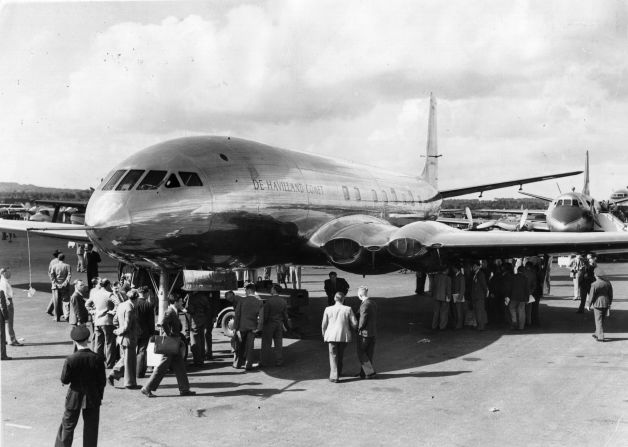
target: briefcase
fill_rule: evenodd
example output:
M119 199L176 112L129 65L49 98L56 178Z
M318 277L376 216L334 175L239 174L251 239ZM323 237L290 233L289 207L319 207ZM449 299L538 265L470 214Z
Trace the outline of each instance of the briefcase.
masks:
M175 355L179 353L180 347L180 338L171 336L163 335L157 335L154 340L155 346L154 351L156 354L171 355Z

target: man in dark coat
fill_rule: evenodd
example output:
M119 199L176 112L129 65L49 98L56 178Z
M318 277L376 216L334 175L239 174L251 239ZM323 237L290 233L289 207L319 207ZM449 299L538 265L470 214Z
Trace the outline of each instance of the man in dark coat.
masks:
M249 370L253 369L253 352L254 342L256 334L262 331L264 320L264 310L262 300L255 296L255 286L249 283L245 288L246 296L238 300L235 311L234 328L239 341L237 347L234 357L233 368L240 368L244 365L245 369Z
M377 320L377 306L375 302L368 297L368 289L365 285L358 288L358 298L362 301L359 310L357 353L361 366L359 374L361 378L371 379L375 374L373 362L375 342L377 334L376 326Z
M7 356L6 347L6 340L5 323L8 319L9 314L8 309L6 297L4 291L0 290L0 327L1 331L0 336L0 349L1 353L0 360L11 360L11 357Z
M83 446L97 447L100 407L103 396L106 381L104 359L101 355L95 353L89 349L88 342L90 333L88 328L84 326L78 326L71 329L71 337L74 341L78 350L66 359L61 376L61 383L70 385L65 402L65 411L56 438L55 447L67 447L72 445L74 432L82 410L84 423L83 432Z
M101 261L99 253L93 250L93 244L87 244L87 251L85 254L85 258L87 279L88 285L91 290L92 287L92 279L93 279L99 276L98 265Z
M155 332L155 316L154 307L149 298L147 293L141 293L137 301L136 309L138 324L137 353L137 378L144 378L147 371L147 348L151 337Z
M610 310L613 298L613 291L611 283L604 278L601 270L598 266L593 273L595 280L591 286L587 299L586 304L587 311L593 308L596 328L596 333L592 336L599 342L605 342L604 336L603 323L605 318Z
M329 272L329 279L324 281L324 289L326 294L328 298L328 305L331 306L335 304L334 298L336 293L339 292L343 293L343 296L347 294L349 289L349 285L345 279L337 277L336 272Z
M205 360L206 332L208 328L211 324L210 320L212 313L209 296L207 292L192 292L187 295L187 303L186 308L191 320L190 346L192 353L194 366L202 366Z

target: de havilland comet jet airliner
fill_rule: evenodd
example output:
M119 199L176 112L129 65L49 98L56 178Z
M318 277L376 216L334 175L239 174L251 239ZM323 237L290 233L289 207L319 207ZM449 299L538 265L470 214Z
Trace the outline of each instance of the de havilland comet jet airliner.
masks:
M568 253L576 251L628 250L628 234L596 233L577 234L553 233L469 232L455 229L436 221L443 198L577 174L581 171L535 177L449 190L439 190L437 186L436 103L431 97L426 161L422 176L414 177L392 173L376 168L283 149L237 138L210 136L181 138L156 144L138 152L116 166L92 194L86 210L84 226L8 221L0 221L0 228L43 233L71 240L89 240L103 252L120 261L160 271L160 312L166 307L170 273L183 269L206 270L253 268L281 263L304 265L333 265L342 270L363 274L383 274L403 268L432 271L462 258L513 257L544 253Z

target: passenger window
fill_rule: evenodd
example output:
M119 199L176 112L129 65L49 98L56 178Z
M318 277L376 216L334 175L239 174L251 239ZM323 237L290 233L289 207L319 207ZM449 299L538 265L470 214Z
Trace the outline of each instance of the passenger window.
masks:
M103 187L102 190L109 190L113 189L113 188L124 174L127 170L117 170L106 183Z
M180 183L175 174L173 174L175 173L171 174L165 183L165 187L168 188L175 188L180 187Z
M152 170L148 172L137 188L139 190L153 190L157 188L167 174L167 171Z
M382 190L382 194L383 200L384 202L388 202L388 198L387 194L385 190Z
M348 188L346 186L342 186L343 193L345 201L346 200L350 200L350 197Z
M120 184L116 188L117 191L126 191L131 189L139 179L145 171L143 170L130 170L124 177Z
M358 187L354 187L354 192L355 198L358 202L359 201L361 200L361 196L360 191Z
M198 187L203 186L202 182L197 174L193 172L179 172L179 176L180 176L182 181L185 186L196 187Z
M391 190L391 195L393 202L397 202L398 200L396 193L396 190L395 192L394 188L389 189Z
M411 191L408 191L408 192L410 199L410 204L413 204L414 203L414 199L413 195Z
M378 197L376 192L373 188L372 191L372 198L374 202L378 202Z

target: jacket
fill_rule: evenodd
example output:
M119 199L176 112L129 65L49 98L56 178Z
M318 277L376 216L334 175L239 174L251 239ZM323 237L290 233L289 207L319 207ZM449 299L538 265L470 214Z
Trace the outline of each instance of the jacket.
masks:
M254 296L246 296L239 299L235 310L234 329L237 331L254 331L252 330L262 331L264 320L264 311L263 302Z
M86 408L94 408L100 406L103 396L106 380L104 358L100 355L88 349L81 349L68 357L65 361L61 375L61 383L71 385L66 395L65 408L71 410L77 410L83 408L83 400Z
M451 298L452 293L451 288L452 290L451 278L447 275L443 273L438 273L432 277L430 282L431 284L430 288L433 298L438 301L446 301Z
M477 300L486 298L488 290L486 279L484 274L482 270L478 270L478 271L474 273L471 286L471 291L470 295L472 300Z
M465 283L466 283L464 275L461 273L457 273L452 280L452 284L451 291L452 294L459 294L462 299L465 295Z
M116 313L119 327L116 331L116 335L118 335L118 343L123 346L128 346L130 341L137 341L138 333L139 331L135 304L130 299L120 304L117 308Z
M76 290L70 298L70 310L68 320L69 324L75 325L80 324L84 324L88 322L89 318L89 314L86 308L85 304L85 300L83 296Z
M343 278L337 277L334 285L331 279L324 280L324 289L326 294L329 298L333 298L335 296L336 292L340 292L346 295L349 289L349 285L347 281Z
M611 306L613 298L613 291L611 283L603 279L598 278L591 286L586 302L586 306L591 306L600 309L605 309Z
M89 298L86 303L86 308L94 311L94 324L97 326L113 325L113 315L115 314L116 302L118 301L113 299L113 293L103 288L96 290L92 289L93 297Z
M509 297L512 301L523 302L528 303L530 294L529 286L529 282L524 273L518 273L513 276L511 280L511 284L510 293L505 296Z
M68 288L71 278L71 270L70 265L62 261L58 260L52 267L50 271L50 276L52 284L52 289L64 289Z
M357 328L357 320L350 307L344 305L338 302L337 302L332 306L325 307L322 323L322 329L323 337L325 342L350 342L352 338L352 332Z
M368 298L361 302L359 310L358 335L365 337L377 337L377 304L372 299Z
M193 292L188 295L187 304L186 308L192 320L192 324L198 327L202 327L210 325L212 323L210 319L212 315L212 311L208 294L204 292Z
M169 336L180 337L182 328L182 324L179 318L178 311L175 307L171 305L166 309L161 326L164 333Z
M288 318L287 304L285 300L279 296L275 295L271 295L264 304L264 315L263 322L264 326L266 326L274 323L279 324L288 324L289 316Z
M9 314L8 315L8 310L6 296L4 292L5 291L0 290L0 315L2 318L2 320L8 320ZM2 327L2 330L4 330L4 327Z
M138 324L138 338L147 338L153 335L155 330L155 317L154 308L151 302L146 299L139 298L136 303L136 309Z

